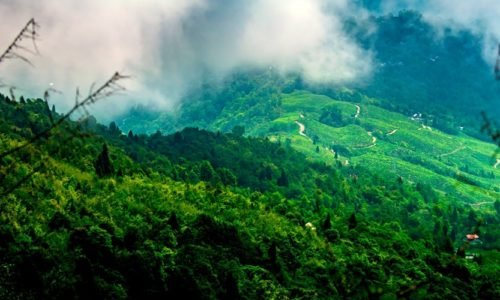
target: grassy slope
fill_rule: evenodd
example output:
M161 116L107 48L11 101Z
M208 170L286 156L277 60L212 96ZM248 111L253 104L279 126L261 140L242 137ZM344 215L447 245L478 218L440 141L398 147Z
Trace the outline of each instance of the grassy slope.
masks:
M350 151L349 157L339 157L343 163L360 164L380 174L396 177L400 176L412 182L424 182L443 192L458 194L467 202L487 202L500 198L500 191L498 187L498 179L500 175L500 168L493 168L494 162L492 156L496 150L493 145L479 141L466 135L453 136L428 127L424 128L420 122L398 113L391 112L371 104L370 99L366 98L360 105L360 115L355 119L357 109L355 104L334 100L325 96L317 95L306 92L296 92L284 95L281 116L271 122L247 129L248 135L267 135L273 140L291 140L293 147L307 154L310 159L317 159L330 163L335 163L334 154L329 148L332 144L342 145ZM322 108L327 105L334 105L341 110L346 125L338 128L331 127L318 121ZM478 186L466 184L456 179L457 174L462 174L478 184ZM299 135L299 127L296 121L305 125L307 137ZM312 140L313 135L319 137L318 145L320 149L318 154Z

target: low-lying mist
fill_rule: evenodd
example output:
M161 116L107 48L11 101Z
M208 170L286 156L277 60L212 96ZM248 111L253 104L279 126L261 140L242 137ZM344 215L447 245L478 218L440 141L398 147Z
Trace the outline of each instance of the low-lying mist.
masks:
M375 58L372 52L363 48L346 32L344 21L352 16L365 25L365 33L376 30L369 21L369 12L360 3L346 0L282 0L228 1L221 0L147 1L119 0L61 1L0 0L0 17L2 21L2 33L0 37L0 50L5 48L29 18L34 17L40 25L39 56L29 56L34 68L16 59L0 64L0 78L6 83L16 86L20 93L33 97L40 97L49 86L61 91L62 95L55 95L52 100L61 112L73 106L76 87L85 92L94 82L98 84L112 75L114 71L132 75L132 79L124 83L129 90L125 95L97 103L90 111L98 117L108 119L127 110L131 106L139 103L165 109L173 108L188 90L199 85L207 76L214 80L222 79L236 69L255 68L272 68L281 74L298 73L309 83L334 84L349 84L368 78L373 71ZM458 4L454 1L443 0L425 4L420 1L398 1L386 0L381 2L382 11L387 13L406 8L421 9L428 21L437 26L451 25L476 31L485 36L485 53L489 53L493 41L498 38L500 7L492 4L496 0L462 1Z
M119 113L135 102L150 103L161 108L169 108L179 100L187 89L200 83L202 77L207 76L222 78L236 68L255 67L264 68L271 67L282 73L292 72L301 73L306 81L341 83L353 81L370 73L371 67L370 54L360 48L344 31L342 21L343 16L357 12L367 15L360 7L355 7L348 1L298 0L281 1L277 0L237 1L206 0L168 1L60 1L50 0L41 2L27 1L0 1L0 15L3 21L0 45L7 45L26 20L34 16L41 25L39 47L41 56L30 57L35 67L31 67L19 61L12 61L1 66L1 74L4 81L26 91L33 96L40 96L50 84L64 94L53 99L61 111L72 105L77 85L84 91L95 81L103 81L116 70L134 76L127 84L129 91L126 96L94 106L93 113L100 115Z

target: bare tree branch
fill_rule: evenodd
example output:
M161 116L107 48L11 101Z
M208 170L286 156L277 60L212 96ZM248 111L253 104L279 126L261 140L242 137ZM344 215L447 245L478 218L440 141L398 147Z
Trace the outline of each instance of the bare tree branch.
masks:
M129 78L129 76L125 76L120 74L117 72L94 92L88 95L83 101L79 102L77 101L71 110L69 111L56 121L49 127L41 132L35 135L30 139L24 143L0 154L0 160L9 155L14 153L39 140L44 137L48 137L55 128L59 127L62 123L70 118L72 114L81 109L87 111L85 107L98 101L105 98L112 96L121 91L125 91L125 88L117 84L117 82L124 79ZM49 93L48 89L45 93Z
M51 87L44 92L44 97L47 112L50 122L50 126L46 129L36 134L26 141L0 154L0 163L4 162L4 158L9 155L18 153L21 150L43 138L47 138L53 135L53 130L60 126L67 120L78 110L83 110L86 117L90 115L85 107L98 101L116 94L126 89L117 82L128 77L116 73L94 92L95 83L91 86L87 97L81 101L79 90L76 91L75 105L65 114L60 117L56 120L49 106L49 101L51 93L63 94L61 92ZM32 17L26 24L7 48L4 52L0 54L0 64L6 60L11 59L19 59L33 66L30 60L24 56L27 53L33 55L39 54L36 42L38 36L37 31L39 26ZM35 165L30 173L26 175L16 182L10 187L4 187L0 188L0 197L7 196L26 182L35 174L45 167L45 162L42 160L35 164ZM89 134L75 130L68 126L70 132L70 136L63 139L62 143L66 143L75 138L86 138ZM15 97L14 91L17 87L3 83L0 79L0 87L8 87L13 101ZM33 45L32 49L21 44L24 39L30 39ZM12 161L9 166L0 166L2 170L11 170L15 167L16 162ZM2 183L5 178L0 177Z
M10 86L9 91L11 98L12 101L15 101L16 99L14 91L16 88L14 86Z
M38 36L37 31L39 26L33 18L28 21L28 22L22 29L12 42L7 48L0 56L0 64L4 61L8 59L19 59L31 65L33 64L26 57L19 53L19 49L20 50L33 54L37 54L39 53L38 49L36 45L36 40ZM28 39L32 40L34 50L30 50L20 44L24 39Z

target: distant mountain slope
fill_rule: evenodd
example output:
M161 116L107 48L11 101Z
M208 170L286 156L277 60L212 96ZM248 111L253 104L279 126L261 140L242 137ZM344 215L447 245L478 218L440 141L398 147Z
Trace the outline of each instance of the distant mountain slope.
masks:
M302 91L288 94L277 94L257 102L252 100L253 95L266 94L269 90L264 86L247 95L237 99L221 109L216 116L209 120L189 121L190 117L195 119L203 112L194 106L184 112L177 118L166 115L165 123L159 122L162 118L148 122L143 120L141 115L136 116L132 115L121 125L126 128L135 122L147 126L157 126L165 132L177 127L182 128L182 124L199 126L213 130L229 131L236 126L244 126L248 136L266 136L275 141L288 142L293 147L304 153L312 160L319 160L332 164L336 163L334 153L338 152L338 161L365 166L379 174L383 174L389 178L403 177L406 181L430 183L437 189L447 193L454 193L467 202L485 201L500 198L497 182L500 175L500 168L495 168L495 146L466 135L464 128L457 127L454 135L440 131L441 117L446 114L435 115L423 114L416 110L406 115L388 110L376 105L380 101L358 94L354 94L359 102L338 101L325 96ZM301 125L305 128L305 132L299 132ZM164 128L162 124L173 126Z
M377 28L376 34L364 35L358 34L360 42L375 53L376 64L373 79L359 89L371 97L384 99L396 106L423 109L426 113L447 115L451 118L458 116L464 117L469 120L454 121L468 123L478 118L480 111L487 111L492 117L500 119L500 83L494 80L493 65L489 65L485 60L483 49L483 37L464 31L456 32L449 30L440 33L433 27L425 22L417 12L405 11L398 14L373 18ZM492 50L489 61L493 64L496 53Z
M237 125L244 126L248 135L267 136L273 141L288 143L293 147L306 154L309 159L323 161L333 165L337 162L355 164L367 167L376 173L391 178L401 177L412 182L425 182L444 192L458 195L466 202L488 201L500 198L500 191L497 183L500 176L500 171L493 156L495 152L495 146L478 140L462 133L451 135L435 128L433 124L438 123L438 117L422 114L417 111L407 116L387 110L375 105L375 100L365 97L356 103L334 100L326 96L312 94L308 92L295 92L290 94L282 94L278 105L274 110L278 113L254 114L255 109L242 109L224 108L216 119L205 125L208 129L226 131ZM305 128L305 132L299 132L301 125Z
M266 135L275 140L290 140L292 146L307 154L311 158L333 163L337 160L345 164L347 162L364 166L379 174L395 178L400 176L407 180L415 182L423 181L430 184L437 189L449 193L457 193L465 201L494 200L500 197L498 182L500 175L500 168L495 167L496 161L492 157L495 152L495 146L475 139L463 134L449 135L433 127L427 116L416 113L411 116L406 116L386 110L371 104L369 97L357 104L333 100L325 96L301 92L283 95L282 116L269 122L248 129L248 134ZM306 128L302 135L299 124Z
M358 24L354 19L344 25L350 33L362 46L373 53L374 69L371 77L345 87L330 85L311 85L295 75L281 76L271 70L259 71L240 71L227 78L223 83L213 83L209 81L200 89L191 91L185 98L176 112L175 118L171 118L168 113L150 112L146 109L138 108L119 118L120 123L126 128L149 132L161 128L170 132L188 126L196 126L207 127L224 110L229 112L241 109L252 109L254 114L264 117L269 113L280 113L277 109L281 92L289 93L294 90L308 90L317 94L323 94L339 100L357 101L365 95L379 100L377 104L390 110L408 114L417 112L436 116L433 126L449 133L457 134L461 126L467 134L483 139L487 138L479 131L482 123L481 112L486 112L491 119L500 120L500 82L494 80L493 66L486 63L484 56L481 37L465 31L457 32L447 31L440 33L424 21L419 13L411 11L405 11L395 15L372 17L371 23L376 29L375 33L368 30L365 24ZM122 121L130 117L135 118L127 123ZM491 53L492 62L496 53Z
M466 201L476 201L498 197L499 168L495 168L494 147L475 138L486 140L490 138L480 133L481 111L485 111L493 119L500 117L500 84L493 78L492 69L482 58L480 38L467 32L445 32L441 38L416 12L406 11L395 15L375 17L371 21L378 26L375 34L368 34L356 22L345 24L364 46L375 53L376 67L372 78L357 86L346 87L309 85L298 76L281 76L271 70L238 72L222 83L208 83L200 89L192 92L175 113L153 111L139 107L120 118L118 124L122 128L136 132L171 132L192 126L228 132L235 126L245 126L247 135L267 136L284 141L289 137L293 146L312 158L331 162L333 154L329 149L338 150L341 158L355 164L366 165L377 172L393 177L401 176L407 180L413 181L418 178L445 192L457 193ZM299 134L298 127L305 125L305 132ZM361 111L356 118L356 105L361 106Z

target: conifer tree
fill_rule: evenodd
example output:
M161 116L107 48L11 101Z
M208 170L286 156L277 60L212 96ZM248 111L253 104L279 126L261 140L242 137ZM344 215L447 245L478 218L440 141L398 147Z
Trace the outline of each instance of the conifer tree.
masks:
M101 152L97 158L94 164L95 169L98 176L101 177L112 175L114 171L111 161L110 161L108 148L106 144L103 144L103 147Z
M216 173L215 172L212 166L209 161L202 161L200 168L200 179L207 182L212 180Z
M277 181L277 184L280 186L288 186L289 183L287 174L286 173L284 169L281 169L281 174Z
M355 214L356 213L352 213L349 218L348 221L348 226L349 230L354 229L357 225L357 220Z
M323 223L323 227L322 225L323 230L327 230L331 228L331 217L329 213L328 213Z
M119 135L121 134L121 130L118 127L114 121L109 124L109 130L112 135Z

